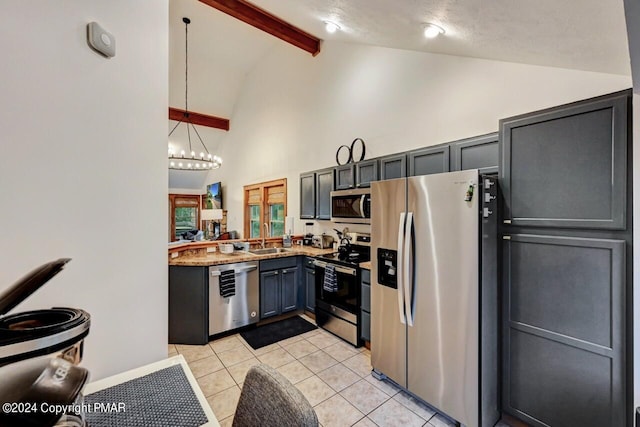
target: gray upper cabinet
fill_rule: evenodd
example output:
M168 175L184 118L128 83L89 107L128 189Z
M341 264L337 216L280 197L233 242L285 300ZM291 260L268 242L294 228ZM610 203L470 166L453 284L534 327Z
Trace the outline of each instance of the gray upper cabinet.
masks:
M362 161L355 164L356 172L356 187L360 188L363 187L370 187L370 182L379 180L378 163L378 159L371 159L373 160Z
M355 165L352 163L345 165L339 166L335 168L335 190L341 190L354 188L355 182Z
M409 176L415 176L424 175L447 172L449 171L449 145L442 145L434 147L430 147L408 152L409 170Z
M311 172L300 175L300 219L311 219L315 218L316 211L315 202L316 184L315 173Z
M451 171L474 169L478 169L481 173L497 173L499 161L499 141L498 132L486 135L461 140L451 144Z
M380 179L383 180L399 178L406 177L407 173L407 169L406 165L407 159L407 155L403 153L401 154L396 154L383 157L379 159L380 169Z
M500 136L501 140L500 169L502 190L504 195L504 217L507 224L522 226L605 229L620 230L626 228L626 196L628 118L629 92L623 92L506 119L500 121Z
M330 168L316 172L316 219L324 219L329 220L331 215L331 205L330 194L334 189L334 168Z

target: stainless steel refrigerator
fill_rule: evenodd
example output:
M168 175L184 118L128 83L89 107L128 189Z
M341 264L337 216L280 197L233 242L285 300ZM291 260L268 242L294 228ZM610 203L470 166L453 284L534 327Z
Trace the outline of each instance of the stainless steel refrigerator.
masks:
M497 210L497 185L494 178L479 175L477 170L461 171L375 182L371 186L372 281L371 292L371 360L375 376L388 378L434 407L467 427L492 427L499 419L498 396L498 347L497 252L496 222Z

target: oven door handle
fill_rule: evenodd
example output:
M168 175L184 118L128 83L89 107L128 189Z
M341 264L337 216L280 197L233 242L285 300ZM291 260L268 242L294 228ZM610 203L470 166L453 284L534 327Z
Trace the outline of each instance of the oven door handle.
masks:
M332 265L335 267L335 271L340 273L349 274L347 275L357 276L357 270L353 268L350 268L317 260L314 260L314 265L321 268L326 268L327 265Z
M398 225L397 248L397 265L396 278L397 288L396 290L397 294L398 306L400 321L402 324L406 324L404 296L404 260L405 256L404 251L404 244L406 220L406 213L401 211Z
M360 214L362 218L366 218L364 206L365 202L366 194L362 194L360 198Z

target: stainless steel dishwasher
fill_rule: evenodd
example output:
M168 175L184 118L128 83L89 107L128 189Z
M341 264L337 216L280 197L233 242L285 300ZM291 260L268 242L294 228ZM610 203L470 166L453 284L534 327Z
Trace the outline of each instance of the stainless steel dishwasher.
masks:
M258 262L244 262L240 263L218 265L209 267L209 335L216 334L258 322L259 318L259 283ZM235 295L226 297L221 296L220 283L221 274L229 270L234 270L235 276Z

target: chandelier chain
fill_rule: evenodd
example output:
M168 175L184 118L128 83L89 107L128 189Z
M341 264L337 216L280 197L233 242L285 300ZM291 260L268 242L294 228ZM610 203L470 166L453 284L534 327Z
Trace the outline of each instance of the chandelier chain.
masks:
M180 124L184 122L187 128L187 133L190 153L188 154L183 150L178 154L174 152L170 147L169 151L169 168L183 170L203 170L218 168L221 166L222 160L219 156L214 156L209 152L196 127L191 121L188 104L188 25L191 21L188 17L182 17L185 24L185 109L183 115L169 133L169 138ZM193 151L190 128L192 128L199 141L207 155L201 152L199 158Z

